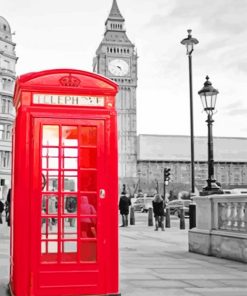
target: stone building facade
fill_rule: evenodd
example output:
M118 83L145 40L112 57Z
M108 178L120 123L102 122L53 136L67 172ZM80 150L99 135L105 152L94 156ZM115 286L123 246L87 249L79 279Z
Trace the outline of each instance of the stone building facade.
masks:
M164 168L171 168L171 179L167 187L168 192L171 190L176 193L184 190L189 192L191 188L190 153L190 136L160 135L138 135L138 170L140 175L139 180L142 191L148 192L159 184L160 191L163 195L164 177L163 179ZM223 188L247 187L247 138L214 137L214 165L215 179L222 184ZM207 137L194 137L195 153L195 185L198 191L201 191L204 186L206 186L206 181L208 177L207 148Z
M112 6L108 17L105 23L105 31L104 36L96 52L96 56L93 63L93 71L103 75L115 81L119 86L119 92L117 96L116 105L118 116L118 138L119 160L119 183L120 187L123 183L132 184L136 178L137 174L136 166L137 164L137 153L136 149L137 145L136 112L136 99L137 77L137 53L134 45L129 39L126 33L125 25L125 21L118 7L116 0L113 0Z
M10 26L6 19L0 16L0 199L4 198L9 187L10 187L11 177L11 156L12 134L12 127L15 116L15 112L13 107L12 100L16 75L15 68L17 60L15 49L16 44L12 40L12 35Z

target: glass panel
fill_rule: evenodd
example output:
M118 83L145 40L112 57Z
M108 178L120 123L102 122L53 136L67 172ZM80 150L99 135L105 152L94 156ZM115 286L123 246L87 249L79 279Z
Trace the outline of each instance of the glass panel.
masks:
M57 253L58 251L58 243L55 241L48 241L48 253Z
M62 129L62 145L65 146L78 146L78 128L74 126L63 126Z
M64 208L63 206L64 211L63 212L64 214L68 214L68 213L72 214L76 213L77 209L77 198L76 196L66 195L64 197Z
M81 148L80 151L80 167L83 168L96 168L97 160L97 152L96 148Z
M78 155L78 149L76 148L77 149L71 148L64 148L62 149L63 153L63 156L66 157L77 157Z
M58 237L58 220L55 218L41 218L41 235L43 239L57 239Z
M77 242L71 241L64 241L62 246L63 250L63 253L61 255L61 260L64 262L76 262L77 260Z
M50 145L58 145L59 143L59 127L54 125L45 125L43 126L43 130L42 145L52 146Z
M71 241L64 241L63 246L63 250L66 254L67 253L77 252L77 242Z
M48 159L48 169L58 169L58 158L50 157Z
M58 148L42 148L42 156L49 156L58 157Z
M91 207L94 207L96 213L97 209L97 194L93 193L86 193L88 194L83 194L81 195L86 195L88 199L89 204L93 206Z
M62 220L62 238L67 239L76 239L77 237L77 218L65 218L63 219Z
M80 190L83 191L96 191L97 187L96 171L81 171L80 174L81 179L80 184Z
M53 195L43 195L42 200L42 213L51 214L57 214L58 200L57 196Z
M81 127L80 140L80 144L84 146L87 145L96 145L97 143L97 128L95 127L89 126L91 127L87 127L83 126L85 127Z
M97 248L96 241L83 241L81 242L80 243L80 261L86 262L85 261L95 262L96 260L97 252Z
M89 203L88 196L84 195L80 197L80 215L94 215L96 214L96 210L95 210L94 206Z
M58 171L43 171L42 174L42 187L43 191L58 191Z
M45 169L58 169L58 158L51 157L47 158L49 157L43 157L42 160L42 168Z
M77 169L78 167L78 159L76 158L63 158L63 168L66 169Z
M67 171L63 172L64 177L63 180L63 191L77 191L78 185L78 181L77 172L71 171Z

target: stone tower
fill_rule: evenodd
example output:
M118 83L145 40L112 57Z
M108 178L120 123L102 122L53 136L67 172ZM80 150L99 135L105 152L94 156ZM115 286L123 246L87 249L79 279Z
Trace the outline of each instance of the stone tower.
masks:
M103 75L115 81L119 86L119 92L117 96L118 128L119 169L119 184L120 186L125 183L131 189L135 183L137 178L137 158L136 143L137 139L136 122L136 99L137 77L137 55L134 44L128 39L125 28L125 21L118 7L116 0L113 0L112 6L108 17L105 23L105 31L104 36L96 52L96 56L93 63L93 71Z
M12 40L12 35L10 26L6 19L0 16L0 199L5 196L8 189L11 185L11 158L12 136L12 127L15 116L15 113L12 102L15 80L15 67L17 60L15 52L15 48L16 44Z

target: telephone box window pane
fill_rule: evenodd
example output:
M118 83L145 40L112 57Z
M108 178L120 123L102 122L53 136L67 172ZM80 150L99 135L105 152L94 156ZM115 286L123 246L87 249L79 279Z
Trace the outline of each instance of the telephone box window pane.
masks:
M97 229L96 218L82 217L80 219L80 238L96 238L97 234ZM94 220L93 222L90 220Z
M63 178L63 191L77 191L78 185L78 181L77 172L71 171L67 171L63 172L64 177Z
M80 244L80 261L83 262L96 262L97 254L97 245L96 241L81 241Z
M80 198L80 213L78 214L83 215L95 215L96 213L96 211L94 205L90 203L89 199L87 195L82 195Z
M42 156L58 157L58 148L42 148Z
M81 148L80 151L80 167L83 168L96 168L97 160L97 152L96 148Z
M63 168L66 169L77 169L78 167L78 159L76 158L64 158L63 161Z
M62 145L65 146L78 146L78 128L74 126L63 126L62 129Z
M58 146L59 142L59 127L54 125L44 125L43 127L42 144L42 145L51 146Z
M51 157L47 158L49 157L43 157L42 160L42 168L45 169L58 169L58 158Z
M75 214L77 210L77 198L76 196L66 195L64 197L64 209L63 213L66 214Z
M58 169L58 158L51 157L49 158L48 159L48 169Z
M55 218L41 218L41 234L43 239L57 239L58 237L58 220Z
M77 218L66 218L62 219L62 238L65 239L77 239Z
M43 170L42 172L41 179L42 177L41 183L42 181L42 191L58 191L58 171L47 171Z
M48 183L48 191L54 191L52 192L57 191L58 191L58 178L53 176L49 176Z
M97 189L97 182L96 175L97 177L96 171L88 171L84 170L86 171L81 171L80 174L81 179L80 180L80 190L83 191L96 191Z
M63 251L61 255L61 261L64 262L76 262L77 260L77 242L69 241L64 241L63 244Z
M63 156L66 157L78 157L78 149L76 148L77 149L73 148L63 148Z
M83 193L80 195L86 195L88 197L88 201L91 206L92 204L92 206L95 210L96 213L97 211L97 195L94 193Z
M58 243L55 241L48 241L48 253L58 253Z
M90 145L94 145L94 147L97 143L97 128L95 127L90 126L90 127L83 126L82 128L81 126L80 140L80 144L84 146Z
M53 195L43 195L42 200L42 213L49 214L57 214L58 203L58 199L57 196Z

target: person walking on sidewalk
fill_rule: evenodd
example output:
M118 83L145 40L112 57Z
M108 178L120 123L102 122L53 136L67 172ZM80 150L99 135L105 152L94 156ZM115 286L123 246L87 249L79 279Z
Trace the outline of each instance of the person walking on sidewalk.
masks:
M156 193L153 201L152 202L153 206L153 210L155 219L155 231L158 231L159 225L161 228L163 232L164 230L164 218L165 214L164 207L164 202L161 196L161 195Z
M122 223L121 227L127 227L128 225L129 205L130 207L131 203L130 199L127 197L125 187L124 185L123 191L122 191L119 203L119 207L120 213L122 216Z
M4 210L4 204L0 199L0 224L4 223L3 222L2 218L2 214Z

